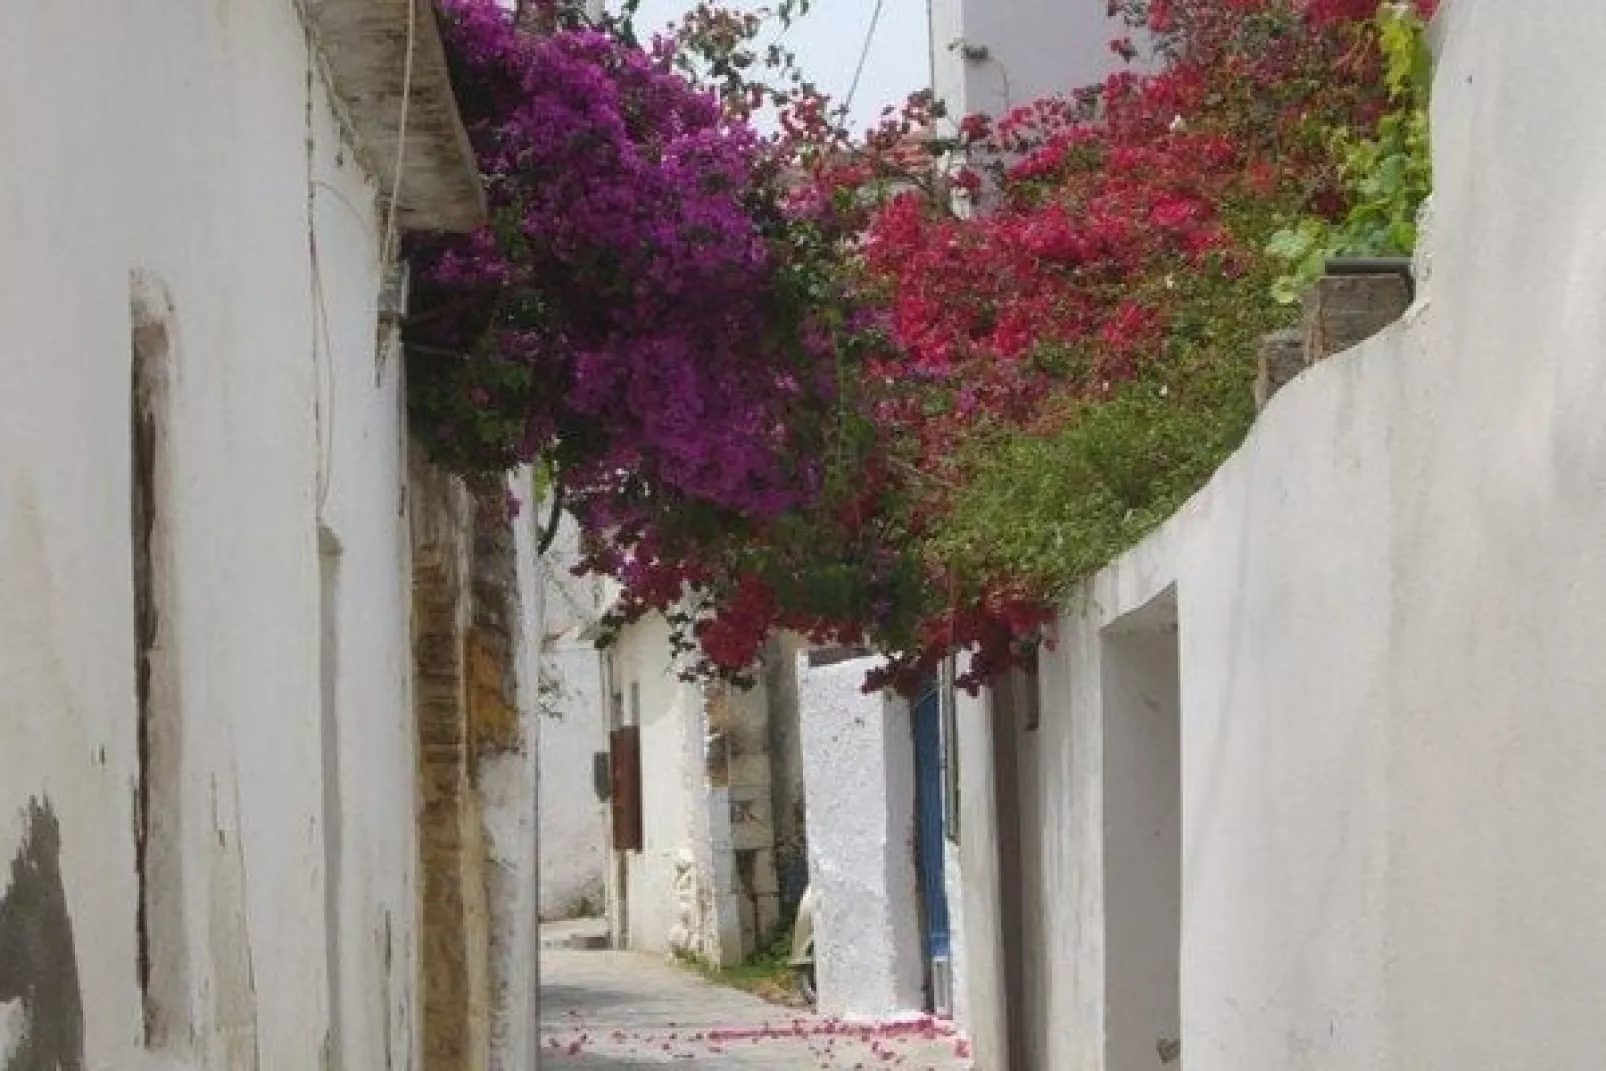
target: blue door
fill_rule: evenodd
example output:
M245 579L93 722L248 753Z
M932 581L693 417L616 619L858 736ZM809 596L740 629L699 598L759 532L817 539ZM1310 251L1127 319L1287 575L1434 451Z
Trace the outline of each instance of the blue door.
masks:
M941 707L937 687L926 688L914 709L914 737L916 770L917 864L924 911L924 950L928 964L946 961L950 955L949 920L944 878L944 836L943 751Z

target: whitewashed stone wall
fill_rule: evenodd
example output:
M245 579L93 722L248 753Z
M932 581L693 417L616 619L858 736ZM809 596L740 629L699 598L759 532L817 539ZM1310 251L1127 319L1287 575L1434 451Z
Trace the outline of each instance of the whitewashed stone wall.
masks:
M539 513L531 500L529 474L521 471L510 480L510 492L522 506L512 526L513 610L510 658L518 728L517 747L480 759L479 778L488 852L486 883L492 926L489 939L492 985L488 1071L531 1071L539 1058L539 938L540 826L538 814L540 735L545 723L539 703L540 656L545 606L544 570L537 554Z
M608 652L608 681L618 695L622 722L641 726L643 850L619 853L623 882L616 877L609 885L609 914L615 940L632 949L692 955L727 967L743 962L773 938L781 913L775 856L767 692L762 682L749 689L681 681L666 619L654 614L626 628Z
M676 948L700 951L709 937L702 921L712 897L709 815L721 813L710 805L704 770L706 719L702 688L678 680L669 639L668 624L660 617L650 617L626 630L611 651L613 687L617 688L625 721L640 725L645 846L641 852L625 853L624 928L627 948L667 953Z
M880 1019L919 1012L923 1005L918 890L914 861L915 776L912 728L907 704L881 694L863 695L862 684L873 659L857 659L815 667L804 653L798 655L799 698L808 818L810 879L815 899L816 970L820 1012L855 1019Z

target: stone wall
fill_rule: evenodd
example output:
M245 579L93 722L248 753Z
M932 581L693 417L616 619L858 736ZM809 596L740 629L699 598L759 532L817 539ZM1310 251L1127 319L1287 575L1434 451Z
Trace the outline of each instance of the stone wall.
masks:
M775 852L770 750L770 712L768 689L760 685L747 690L715 685L706 689L708 746L705 769L712 805L727 811L710 843L710 863L718 912L736 918L740 942L734 947L721 947L719 957L722 962L741 962L769 943L781 918ZM716 923L712 928L721 933L725 928Z
M489 993L489 1071L529 1071L538 1048L538 858L537 843L538 757L540 718L536 695L544 609L528 472L514 476L510 495L521 506L517 519L482 510L477 519L473 624L470 633L471 666L470 720L476 742L476 782L485 826Z
M521 685L529 682L527 629L539 628L539 603L520 580L534 568L533 553L504 511L500 495L477 500L457 481L431 466L416 452L412 458L416 691L420 748L420 829L422 888L423 1067L428 1071L469 1071L524 1067L536 1042L531 1018L535 981L535 716L521 699Z
M473 784L474 742L469 712L474 501L461 484L430 466L415 448L411 466L411 514L413 526L415 693L420 750L420 824L423 1015L423 1066L434 1071L483 1071L486 1065L487 951L483 818Z
M666 621L655 614L625 629L609 653L611 678L624 722L641 726L642 751L653 759L643 766L644 849L623 854L623 905L617 883L610 889L610 915L623 917L624 944L637 950L689 953L723 965L738 964L771 943L783 919L776 859L773 775L771 753L773 712L765 683L746 689L681 681Z
M1257 373L1254 390L1257 409L1264 409L1274 394L1298 375L1323 360L1362 343L1399 319L1409 307L1414 294L1407 261L1401 260L1397 267L1386 267L1362 274L1328 274L1317 280L1304 297L1300 327L1267 334L1257 357Z
M764 652L764 684L768 706L768 742L775 869L781 922L792 920L808 882L806 799L796 655L806 646L800 637L784 633L771 640Z

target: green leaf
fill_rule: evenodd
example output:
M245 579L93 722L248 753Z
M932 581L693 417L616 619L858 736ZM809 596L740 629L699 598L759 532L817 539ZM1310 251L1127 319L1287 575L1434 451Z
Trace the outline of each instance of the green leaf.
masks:
M1316 238L1307 221L1295 229L1284 229L1275 233L1267 243L1264 250L1268 255L1284 260L1293 261L1305 257Z
M1389 230L1389 238L1392 245L1399 254L1408 254L1416 248L1417 230L1415 223L1401 220L1394 223Z

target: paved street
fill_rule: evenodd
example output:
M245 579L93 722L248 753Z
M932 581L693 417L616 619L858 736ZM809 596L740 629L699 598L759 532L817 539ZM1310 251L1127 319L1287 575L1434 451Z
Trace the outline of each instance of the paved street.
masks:
M951 1036L946 1027L928 1020L868 1027L806 1015L768 1004L747 994L711 984L692 973L649 956L618 952L547 950L542 959L543 1068L582 1071L625 1071L669 1067L711 1067L727 1071L803 1071L809 1069L905 1068L909 1071L959 1071L969 1067L965 1043Z

